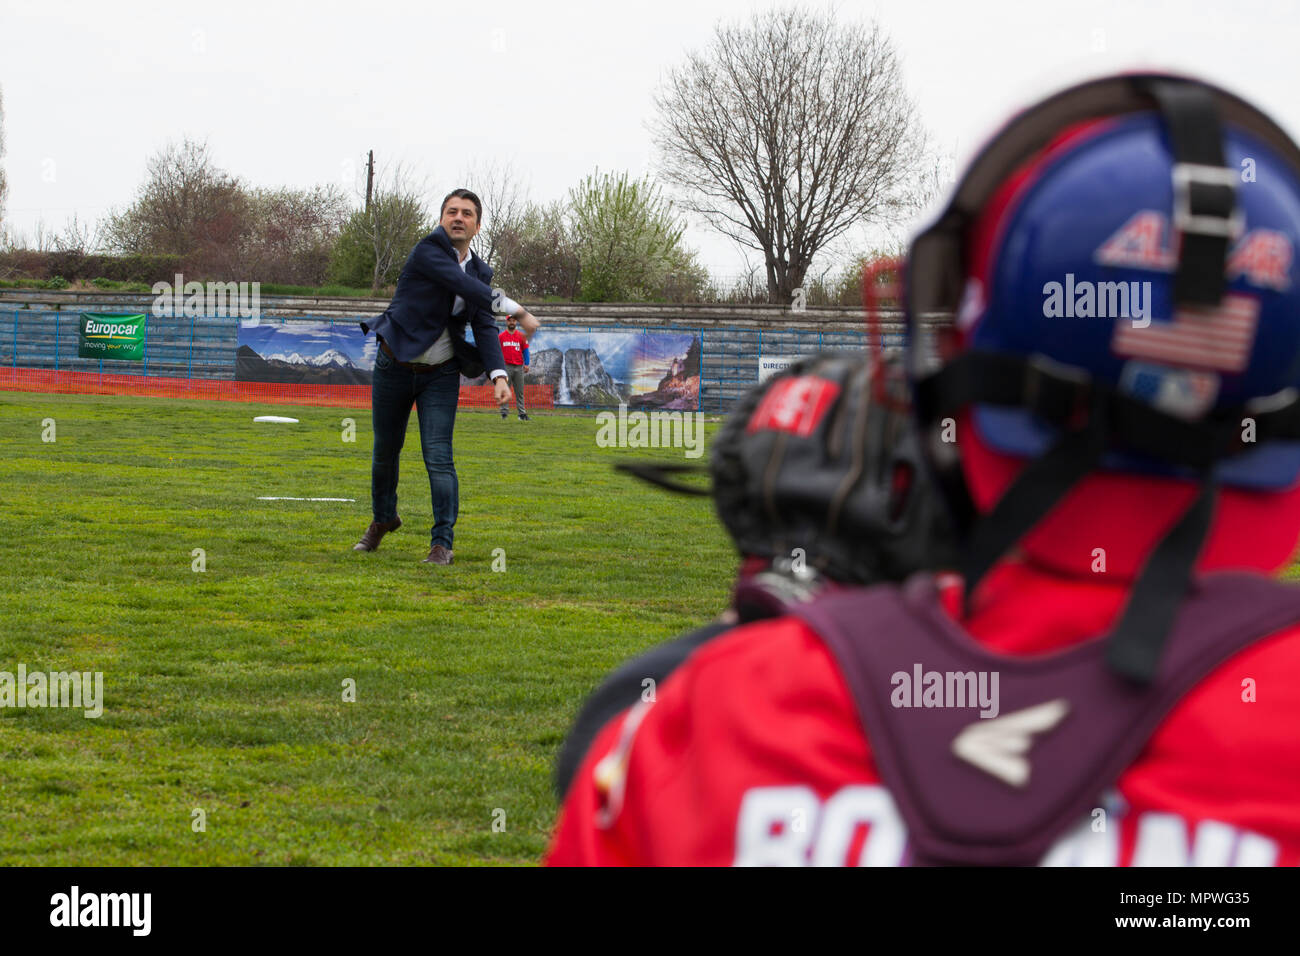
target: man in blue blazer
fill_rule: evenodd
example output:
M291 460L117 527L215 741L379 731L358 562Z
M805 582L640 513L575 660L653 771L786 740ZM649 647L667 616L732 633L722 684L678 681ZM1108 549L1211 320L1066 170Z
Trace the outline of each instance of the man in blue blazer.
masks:
M375 551L384 535L402 525L396 510L398 466L412 404L416 406L435 522L431 530L431 549L424 562L449 566L453 560L453 533L458 511L458 483L452 455L452 439L461 373L473 379L489 368L497 403L504 406L509 398L509 386L493 312L513 315L529 339L539 326L538 320L519 304L488 286L493 270L469 249L481 226L482 205L478 197L467 189L456 189L443 200L438 227L415 246L401 272L389 309L373 321L360 323L364 332L374 332L379 341L372 378L372 412L374 439L372 462L372 522L353 550ZM467 321L473 331L474 346L464 339Z

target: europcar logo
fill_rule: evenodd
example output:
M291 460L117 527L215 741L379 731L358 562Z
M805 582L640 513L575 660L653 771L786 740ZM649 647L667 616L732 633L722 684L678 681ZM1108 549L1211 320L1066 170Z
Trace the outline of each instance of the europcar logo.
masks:
M120 315L85 313L81 316L80 338L78 353L79 357L118 360L140 360L143 356L146 316L142 314Z
M138 329L137 325L130 323L114 324L97 322L92 319L87 321L85 329L87 336L94 337L133 337Z

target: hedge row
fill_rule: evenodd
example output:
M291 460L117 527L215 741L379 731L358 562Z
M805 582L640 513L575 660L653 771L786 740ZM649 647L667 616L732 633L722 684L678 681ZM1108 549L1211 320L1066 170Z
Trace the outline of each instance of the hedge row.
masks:
M173 281L176 274L186 272L186 257L179 255L126 255L116 256L64 251L41 252L29 250L17 250L0 254L0 278L50 279L58 275L69 281L88 280L101 277L120 282L139 282L149 284L160 281Z

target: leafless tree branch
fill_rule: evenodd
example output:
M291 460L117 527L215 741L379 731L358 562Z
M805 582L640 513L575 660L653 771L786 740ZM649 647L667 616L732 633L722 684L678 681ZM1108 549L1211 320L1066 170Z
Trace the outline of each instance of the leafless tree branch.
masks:
M691 53L682 65L671 71L655 97L657 117L652 125L662 176L685 192L685 206L741 246L762 253L770 302L787 302L808 273L815 255L855 226L889 223L916 207L918 185L928 165L926 137L903 85L898 55L879 27L837 23L833 15L792 8L757 14L744 26L718 25L708 50Z

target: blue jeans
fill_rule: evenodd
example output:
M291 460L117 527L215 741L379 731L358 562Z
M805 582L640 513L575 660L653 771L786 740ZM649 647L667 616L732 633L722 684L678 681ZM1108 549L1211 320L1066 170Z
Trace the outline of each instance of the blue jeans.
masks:
M372 503L374 520L390 524L397 516L397 488L400 456L413 402L417 409L423 455L428 474L435 522L431 530L431 546L440 544L450 550L453 544L453 532L458 512L458 482L452 454L452 438L459 391L459 367L455 361L432 372L419 372L400 366L380 349L376 355L372 383L372 417L374 440L372 463Z

